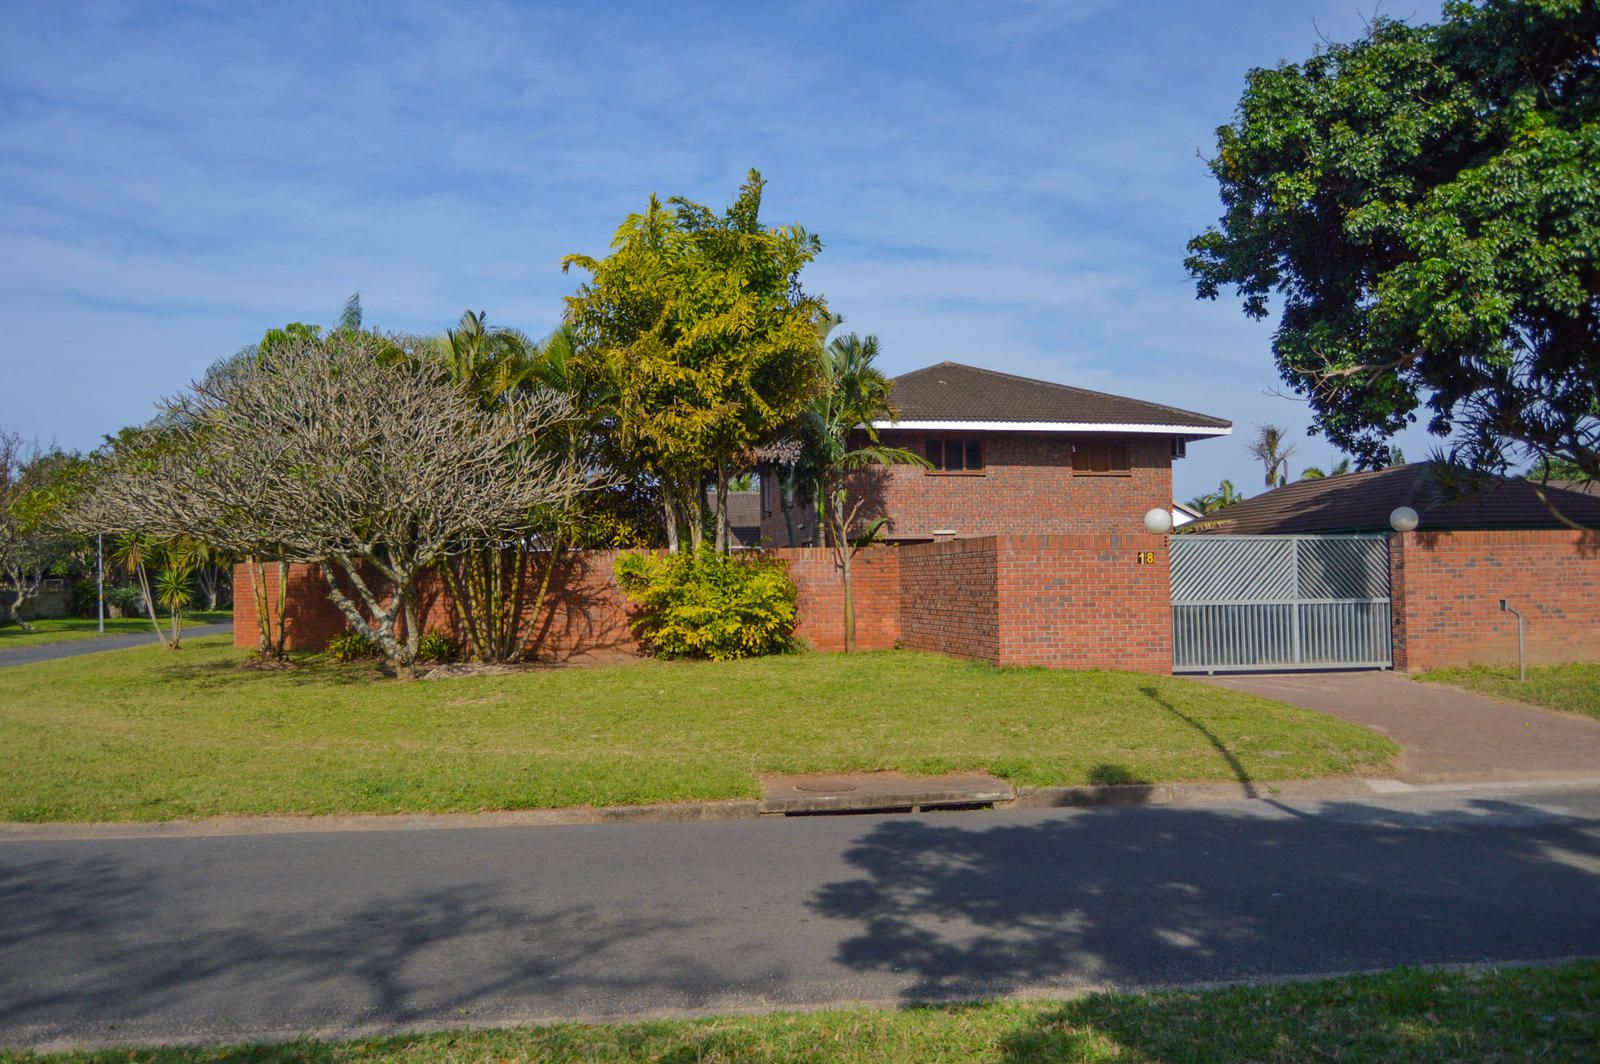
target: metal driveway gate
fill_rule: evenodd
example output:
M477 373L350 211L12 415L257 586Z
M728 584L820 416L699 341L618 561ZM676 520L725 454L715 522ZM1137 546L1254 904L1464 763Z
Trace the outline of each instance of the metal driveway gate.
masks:
M1390 578L1386 536L1185 535L1170 540L1175 672L1392 666Z

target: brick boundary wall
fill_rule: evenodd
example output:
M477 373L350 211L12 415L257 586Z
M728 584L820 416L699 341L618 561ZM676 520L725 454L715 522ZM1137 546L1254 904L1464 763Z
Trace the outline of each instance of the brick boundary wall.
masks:
M546 611L533 641L535 656L544 660L565 660L580 654L638 654L641 648L630 627L635 608L613 583L616 551L571 552L550 585L554 608ZM794 548L765 552L786 561L797 588L797 635L818 651L843 650L843 586L832 551L815 548ZM858 614L857 639L859 649L892 649L899 642L899 556L894 550L876 549L859 552L852 564ZM349 625L328 597L326 581L319 567L297 563L290 567L290 589L287 608L288 646L292 649L321 650ZM418 605L419 623L424 631L441 631L460 639L444 580L430 573L419 582ZM250 648L257 644L256 611L250 566L235 566L235 646ZM276 566L269 566L266 580L269 596L276 595ZM538 568L527 578L529 591L537 590Z
M1163 674L1172 672L1173 654L1169 540L1162 534L997 536L998 592L1001 638L998 659L1000 664L1084 669L1105 668Z
M1000 641L997 589L997 554L995 536L899 547L901 575L899 614L902 643L906 647L998 662Z
M1600 533L1555 530L1396 533L1389 536L1395 669L1413 671L1460 665L1515 665L1517 660L1517 619L1497 606L1502 597L1523 613L1528 663L1534 664L1600 660Z
M1138 535L1042 535L987 537L862 550L854 558L857 645L865 651L903 646L1012 665L1172 672L1172 643L1166 537ZM575 553L552 585L555 603L534 643L536 657L561 660L581 654L637 654L640 648L629 627L632 606L611 580L617 551ZM786 561L798 591L796 634L818 651L844 649L844 587L831 551L814 548L786 548L766 553ZM288 644L292 649L321 650L346 626L331 602L319 568L295 564L289 572ZM255 604L248 565L235 568L234 644L243 647L255 646ZM458 635L441 580L430 576L420 588L418 610L423 628ZM275 569L268 569L268 592L276 591ZM1139 564L1140 553L1149 553L1152 564Z

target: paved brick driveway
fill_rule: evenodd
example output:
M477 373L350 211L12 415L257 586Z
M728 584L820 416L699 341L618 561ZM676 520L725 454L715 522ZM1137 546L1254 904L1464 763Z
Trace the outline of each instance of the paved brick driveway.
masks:
M1321 711L1383 733L1403 746L1397 774L1402 781L1414 783L1456 780L1501 780L1600 777L1600 721L1502 702L1447 686L1419 683L1391 672L1331 672L1214 676L1195 679Z

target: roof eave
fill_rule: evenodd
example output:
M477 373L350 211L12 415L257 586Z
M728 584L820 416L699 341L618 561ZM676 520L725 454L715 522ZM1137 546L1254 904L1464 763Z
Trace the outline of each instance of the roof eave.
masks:
M965 431L1055 433L1100 433L1174 435L1193 437L1214 437L1231 435L1232 426L1213 426L1124 422L992 421L937 419L904 419L897 421L873 421L873 429L893 429L923 431Z

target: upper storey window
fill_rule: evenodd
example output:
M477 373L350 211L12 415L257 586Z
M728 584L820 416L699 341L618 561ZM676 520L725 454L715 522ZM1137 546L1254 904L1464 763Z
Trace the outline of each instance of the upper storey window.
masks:
M925 440L924 455L931 464L933 471L948 472L978 472L984 469L983 441L975 439L929 438Z
M1072 446L1072 467L1075 475L1127 475L1131 473L1131 466L1128 443L1124 440L1075 440Z

